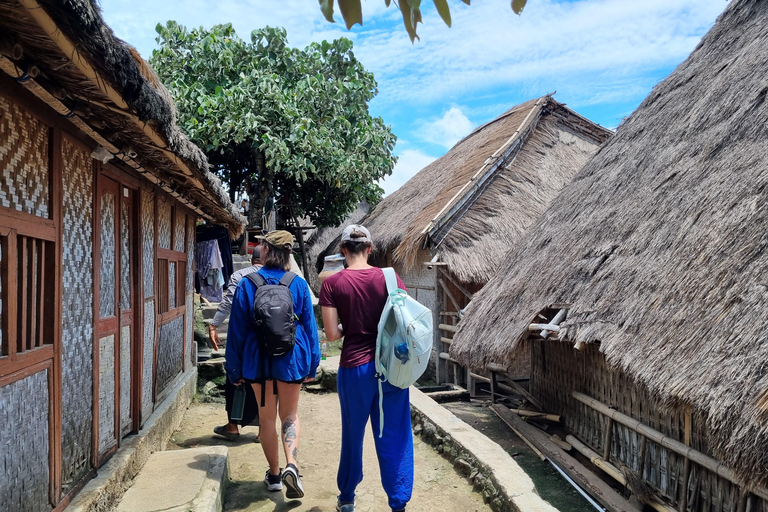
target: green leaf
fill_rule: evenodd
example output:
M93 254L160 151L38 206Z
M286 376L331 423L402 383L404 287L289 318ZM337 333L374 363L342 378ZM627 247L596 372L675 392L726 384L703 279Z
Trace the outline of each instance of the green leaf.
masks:
M405 5L407 0L403 0L401 3L400 8L403 18L404 25L413 45L415 39L419 39L413 24L412 23L412 15L409 7Z
M440 16L444 22L448 27L451 27L451 18L450 9L447 3L447 0L433 0L435 6Z
M466 5L470 5L470 0L462 0Z
M511 3L512 10L519 16L522 12L525 6L526 6L527 0L512 0Z
M332 23L336 23L333 17L334 11L334 0L318 0L322 12L327 21Z
M348 30L356 23L363 25L363 21L361 5L361 0L338 0L339 4L339 8L346 23L346 26Z

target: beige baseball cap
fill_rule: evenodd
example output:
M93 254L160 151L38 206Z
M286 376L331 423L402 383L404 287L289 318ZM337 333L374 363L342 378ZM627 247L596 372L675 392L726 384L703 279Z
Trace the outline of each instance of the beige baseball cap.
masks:
M363 226L358 224L354 224L346 227L343 231L341 239L342 242L346 241L359 242L372 242L372 239L369 230Z
M288 250L292 250L294 242L294 236L290 232L283 230L276 230L270 232L263 236L259 237L259 238L264 240L271 245L277 247L283 247Z

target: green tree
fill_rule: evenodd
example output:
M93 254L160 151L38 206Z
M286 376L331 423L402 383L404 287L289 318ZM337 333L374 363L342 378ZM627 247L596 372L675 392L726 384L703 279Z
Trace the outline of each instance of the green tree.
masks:
M288 47L284 28L266 28L252 31L250 43L239 38L230 24L189 30L173 21L157 26L159 49L154 51L150 62L175 99L181 123L192 140L204 150L214 168L229 185L231 198L244 182L250 195L249 226L260 225L264 206L271 197L291 205L294 217L308 216L320 226L337 225L362 199L376 204L383 192L376 182L391 172L395 162L392 152L396 139L382 119L370 116L367 103L377 94L377 86L372 73L366 71L352 53L352 42L344 38L331 42L313 43L304 50Z
M348 30L356 23L362 25L363 22L361 0L324 0L318 0L322 13L329 22L334 23L334 3L338 1L338 5ZM398 0L397 5L402 14L404 26L412 42L419 37L416 32L418 23L422 23L421 8L421 0ZM451 17L450 10L447 0L433 0L436 9L446 25L451 27ZM520 16L528 0L510 0L511 9ZM388 8L393 0L384 0ZM470 0L462 0L465 4L470 5Z

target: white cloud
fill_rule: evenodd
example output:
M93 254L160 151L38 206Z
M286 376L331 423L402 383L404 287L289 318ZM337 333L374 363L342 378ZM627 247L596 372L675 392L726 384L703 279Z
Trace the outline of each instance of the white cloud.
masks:
M433 162L437 158L416 150L409 149L401 152L398 156L398 160L391 175L380 181L379 184L385 191L385 195L388 195L395 191L423 168Z
M442 117L433 122L424 124L421 133L424 139L428 141L442 146L449 149L458 141L470 133L474 125L463 112L461 108L454 106L449 109Z

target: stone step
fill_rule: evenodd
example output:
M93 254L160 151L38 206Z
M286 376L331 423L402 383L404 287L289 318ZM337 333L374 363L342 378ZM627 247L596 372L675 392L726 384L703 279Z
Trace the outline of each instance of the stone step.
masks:
M228 448L223 446L209 446L189 449L163 451L152 454L133 482L132 486L127 490L115 512L148 512L171 511L221 512L223 504L223 493L228 477Z

